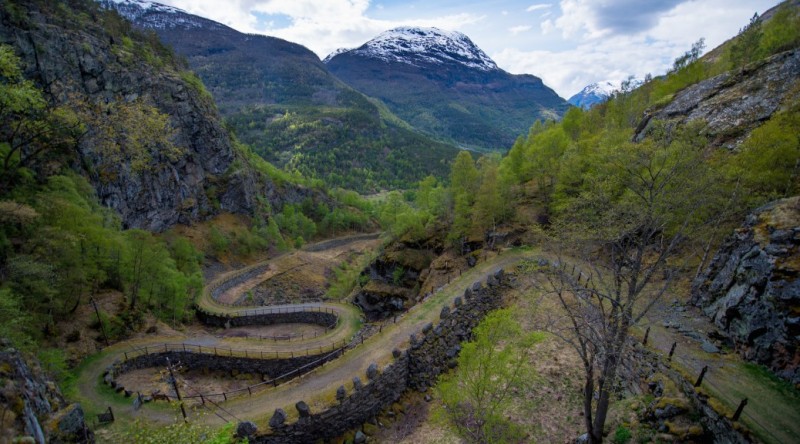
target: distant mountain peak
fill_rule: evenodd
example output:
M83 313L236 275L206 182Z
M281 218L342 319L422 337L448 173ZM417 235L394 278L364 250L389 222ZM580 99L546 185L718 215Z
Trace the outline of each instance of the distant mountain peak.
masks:
M596 104L604 102L616 92L621 90L623 81L618 81L606 80L587 85L578 93L569 98L568 102L573 105L587 109ZM632 79L630 87L635 88L642 84L642 80Z
M347 53L379 59L388 62L398 62L418 66L429 64L441 65L455 63L483 71L491 71L499 69L494 61L490 58L465 35L456 31L448 31L437 28L409 27L399 27L384 32L358 48L333 53L325 59L326 62L341 53Z
M350 48L338 48L332 52L323 59L323 63L327 63L329 60L338 55L347 52L351 50Z
M121 15L130 21L151 29L183 28L188 29L196 28L215 29L224 29L224 25L191 14L181 9L148 0L98 0L106 8L115 10Z

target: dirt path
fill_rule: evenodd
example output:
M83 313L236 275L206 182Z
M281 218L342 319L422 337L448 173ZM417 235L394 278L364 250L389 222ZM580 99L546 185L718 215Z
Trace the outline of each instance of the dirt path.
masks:
M709 366L701 387L723 402L732 415L742 399L747 398L748 402L740 419L762 442L773 444L796 442L800 439L800 395L787 384L777 383L755 367L745 363L736 353L710 353L703 350L702 342L708 341L705 332L713 328L696 307L671 307L664 304L653 309L648 319L651 331L649 345L667 356L673 343L677 343L673 359L674 364L691 378L696 378L704 366Z
M334 400L334 394L337 387L344 384L350 391L354 375L366 381L365 372L370 363L377 362L381 368L391 360L392 350L407 343L411 334L419 332L426 324L437 320L442 306L451 305L454 298L462 294L467 287L501 268L507 268L532 253L525 251L516 250L502 254L476 266L397 319L395 324L388 324L383 330L340 358L288 383L252 395L232 399L222 404L224 411L216 410L228 420L246 419L255 421L262 430L266 429L266 424L276 407L282 407L291 414L295 413L292 405L301 400L306 401L314 411L319 411ZM149 422L170 423L175 419L175 409L161 403L146 404L140 411L134 411L130 399L111 393L110 389L100 383L100 376L105 368L120 357L120 353L134 346L141 346L154 342L174 341L180 337L161 337L127 341L108 348L82 363L76 387L78 393L70 393L75 399L94 407L87 409L91 414L104 409L106 405L113 405L120 425L129 424L138 418ZM296 342L282 344L247 340L238 341L267 350L287 350L300 344ZM358 310L351 306L338 304L320 304L340 311L341 316L359 316ZM234 347L232 339L214 338L212 342ZM223 420L206 412L203 422L215 421L221 424ZM302 344L311 346L332 337L325 336ZM338 327L333 334L346 336L350 330Z

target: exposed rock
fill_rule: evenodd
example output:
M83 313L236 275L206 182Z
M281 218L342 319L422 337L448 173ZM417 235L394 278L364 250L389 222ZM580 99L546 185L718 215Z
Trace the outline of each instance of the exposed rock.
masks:
M254 422L248 421L242 421L237 424L236 431L236 436L240 438L249 438L253 436L257 433L257 427Z
M367 441L367 437L366 436L363 432L359 430L355 434L353 442L356 444L361 444L366 442Z
M766 365L781 377L796 384L800 383L800 318L797 314L800 309L800 230L800 196L774 202L757 210L747 218L745 225L724 242L706 270L693 283L692 302L700 307L733 342L737 351L747 359Z
M358 376L356 376L352 379L354 390L359 390L363 388L363 384L361 380Z
M84 414L79 404L68 404L53 382L46 378L35 362L30 364L15 350L7 347L8 343L2 343L3 348L0 352L0 378L4 381L0 390L0 408L8 413L4 425L5 429L0 431L0 442L6 442L17 436L28 436L36 443L94 443L94 435L86 426ZM11 432L10 437L4 434Z
M104 22L98 18L99 6L93 3L71 4L76 16L85 20L65 20L42 2L19 2L20 14L29 20L26 26L19 26L5 7L0 9L0 42L12 44L23 63L25 76L44 88L49 98L56 103L74 104L81 101L106 106L136 102L151 106L169 117L169 124L174 130L172 141L181 153L171 157L162 153L160 146L148 147L150 159L145 168L137 168L130 152L108 153L97 149L103 136L94 123L89 124L78 146L79 158L74 164L92 183L102 204L119 212L124 227L162 231L178 223L186 224L207 218L221 211L251 214L257 204L256 196L265 196L273 208L279 208L286 202L299 202L314 192L288 184L277 186L270 178L255 171L235 148L212 99L174 62L161 60L162 66L146 60L138 52L125 47L123 40L102 27ZM147 45L144 41L134 39L133 45Z
M310 412L310 407L303 401L298 401L295 406L298 412L300 418L305 418L310 417L311 413Z
M719 353L720 351L718 347L717 347L713 344L707 341L703 341L701 347L705 352L710 353Z
M280 408L277 408L269 422L269 426L274 429L282 427L287 419L287 415L285 411Z
M440 319L443 319L441 320L448 318L450 314L450 307L446 305L442 307L440 314Z
M376 363L371 363L368 367L366 373L367 378L371 380L374 380L376 376L377 376L379 372L378 367Z
M650 128L650 121L655 119L681 124L698 120L704 121L706 126L704 130L717 146L735 147L755 128L781 108L784 100L796 87L800 78L800 50L793 50L775 55L765 60L748 66L739 72L731 71L695 84L677 93L669 104L663 108L647 115L640 124L634 139L640 141L646 136Z

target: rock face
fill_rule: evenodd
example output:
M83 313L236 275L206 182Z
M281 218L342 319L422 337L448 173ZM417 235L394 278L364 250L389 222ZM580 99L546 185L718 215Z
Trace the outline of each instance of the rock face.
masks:
M800 196L777 201L759 209L748 217L743 227L737 230L721 247L704 273L695 280L692 291L692 302L701 308L731 339L740 353L747 359L767 366L779 376L795 384L800 384L800 286Z
M54 383L42 375L40 370L34 366L29 366L21 354L3 342L0 352L0 378L3 382L0 392L0 407L3 411L4 422L0 432L0 442L11 442L14 438L27 436L36 444L53 443L94 443L93 433L86 426L83 412L79 404L68 404L63 397Z
M282 190L266 177L256 173L234 146L212 100L199 83L173 60L146 41L146 37L134 35L119 18L90 2L59 9L48 7L45 2L15 2L19 5L0 8L0 43L11 44L22 60L26 76L44 88L53 102L74 104L80 101L94 106L139 103L154 107L160 112L169 116L169 124L174 130L172 141L181 152L172 158L159 151L160 147L150 148L150 160L144 168L134 168L131 156L125 153L118 159L109 159L108 154L97 150L99 136L90 128L79 144L76 166L91 180L102 204L119 211L124 227L161 231L175 224L202 220L218 212L251 213L255 207L257 194L266 195L275 209L285 201L301 200L309 191L289 186ZM111 171L98 172L97 164L111 164Z
M705 131L712 137L714 145L732 148L738 145L749 133L779 110L784 101L796 88L800 80L800 49L777 54L759 63L751 65L740 71L731 71L693 85L675 94L673 99L667 106L646 116L640 124L635 137L637 141L642 140L647 134L650 120L655 119L678 123L686 123L697 120L706 121Z
M154 32L178 54L184 57L212 94L221 112L236 129L237 136L273 164L286 165L315 177L347 181L345 188L367 191L372 185L364 182L390 180L397 176L397 169L410 170L418 181L430 173L440 177L447 175L447 162L457 154L457 148L430 139L398 125L365 97L333 76L315 54L301 45L273 37L242 33L222 24L167 6L140 0L100 0L104 7L116 10L138 28ZM354 180L341 177L368 173L369 181L363 175ZM377 151L387 151L376 157Z

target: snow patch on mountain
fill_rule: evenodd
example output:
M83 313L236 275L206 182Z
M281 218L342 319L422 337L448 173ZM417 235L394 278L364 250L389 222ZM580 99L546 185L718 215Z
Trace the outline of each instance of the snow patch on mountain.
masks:
M573 105L588 109L596 104L604 102L610 98L614 93L619 92L622 88L623 81L616 81L606 80L588 85L579 92L568 99L568 102ZM642 84L642 80L630 79L630 84L625 87L632 90Z
M135 22L140 26L152 29L183 28L187 29L202 28L212 30L225 28L221 24L190 14L182 9L146 0L100 0L101 5L108 9L113 9L131 22Z
M398 62L418 66L425 63L440 64L457 63L475 69L486 71L498 70L494 61L490 58L465 35L459 32L442 30L437 28L399 27L382 33L357 49L339 52L348 52L352 54L374 58L389 62ZM325 58L326 62L339 54L335 53Z
M352 50L349 48L338 48L328 55L321 61L326 64L329 60L338 55Z

